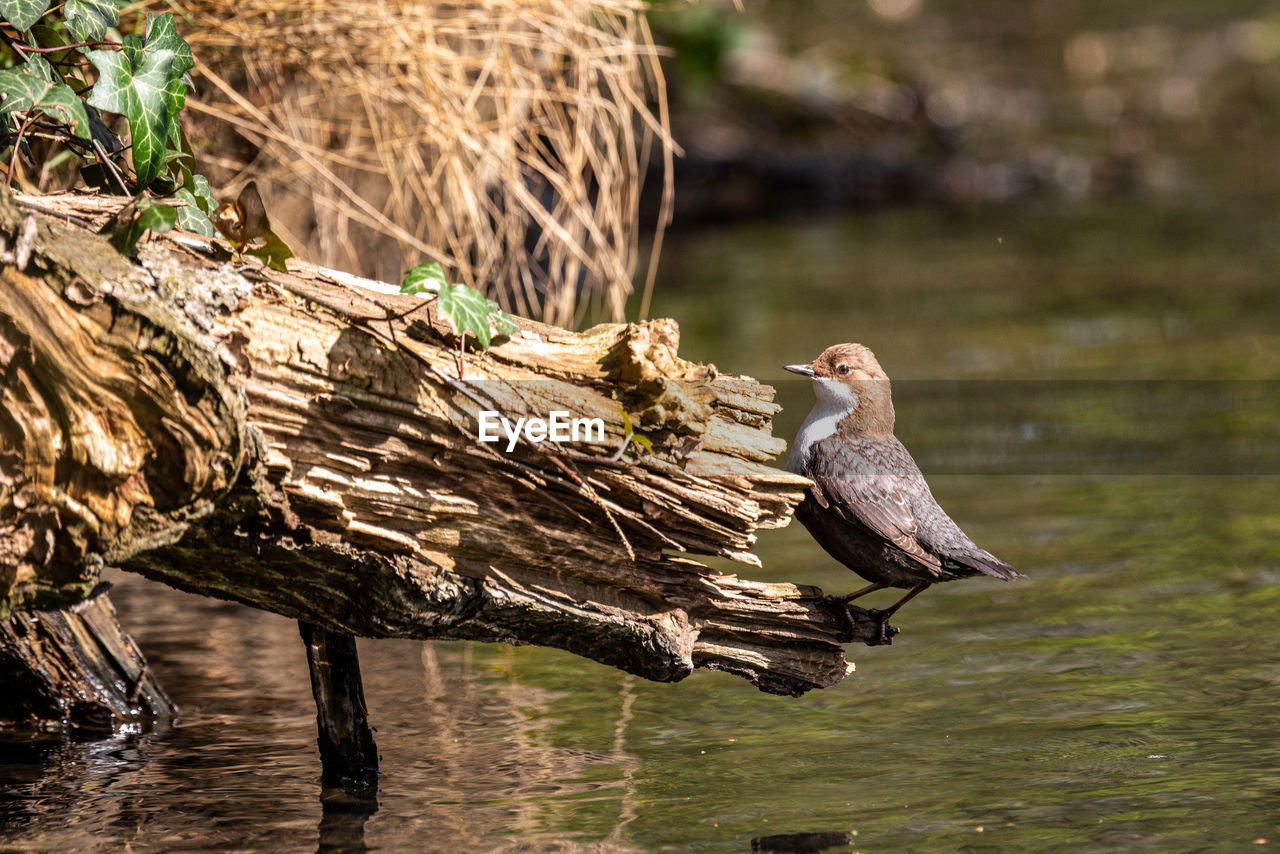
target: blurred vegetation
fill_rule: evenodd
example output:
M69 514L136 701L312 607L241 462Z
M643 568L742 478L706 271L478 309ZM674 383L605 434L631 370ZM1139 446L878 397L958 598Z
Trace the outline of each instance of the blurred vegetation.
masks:
M192 143L216 193L225 200L256 178L282 237L313 260L393 281L420 259L439 261L455 280L485 289L507 309L564 325L645 312L663 229L673 214L681 227L718 219L913 203L953 205L1044 197L1066 201L1135 196L1213 199L1220 187L1240 188L1241 201L1265 211L1280 177L1269 165L1280 120L1280 11L1260 0L1103 3L1099 0L963 3L953 0L777 0L658 2L647 12L623 0L503 0L480 7L409 0L339 4L254 0L236 5L202 0L184 6L177 25L195 50ZM44 189L67 183L68 169L51 167L32 179ZM131 5L129 22L170 7L158 0ZM648 258L640 253L643 234L655 235ZM644 298L628 300L642 277Z
M1280 11L1266 2L1033 2L960 3L953 0L861 0L857 2L810 2L748 2L741 13L729 2L704 2L688 8L664 5L651 12L656 38L676 50L669 60L676 138L698 156L743 162L787 158L839 182L843 165L866 156L911 178L872 196L872 200L1008 201L1038 194L1078 200L1134 194L1201 194L1220 182L1277 181L1275 169L1258 176L1254 150L1272 147L1280 118ZM812 120L779 127L767 113L771 99L781 112L805 105ZM863 202L869 194L848 190L844 199ZM738 105L728 118L715 111L717 105ZM820 201L824 176L812 176Z

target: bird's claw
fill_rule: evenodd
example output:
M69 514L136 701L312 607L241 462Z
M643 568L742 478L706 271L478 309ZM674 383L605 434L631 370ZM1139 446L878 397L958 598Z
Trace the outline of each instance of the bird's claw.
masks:
M868 646L891 645L893 637L901 631L896 627L890 625L888 621L892 615L892 611L883 611L879 609L873 609L866 612L877 621L877 629L875 634L865 642ZM853 641L857 635L857 625L849 609L849 597L843 596L823 595L823 599L833 605L837 606L845 621L845 633L838 639L843 643Z
M879 609L870 609L867 614L877 620L878 628L877 635L865 642L867 646L891 645L893 637L901 631L897 627L891 626L888 621L892 615L893 611L883 611Z
M824 595L823 599L840 609L840 613L845 616L845 634L840 636L840 643L845 644L849 643L858 632L858 626L854 621L854 615L849 614L849 598L845 597L833 597L833 595Z

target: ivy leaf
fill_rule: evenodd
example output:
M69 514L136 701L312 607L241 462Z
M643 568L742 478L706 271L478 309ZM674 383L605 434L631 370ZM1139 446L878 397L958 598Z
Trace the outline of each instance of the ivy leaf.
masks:
M0 0L0 16L20 32L28 30L37 22L48 9L51 4L51 0Z
M100 233L109 234L111 242L122 255L129 255L143 235L149 230L161 233L171 230L178 220L178 210L172 206L155 203L144 197L139 197L123 209L103 227Z
M465 337L466 332L472 333L482 350L490 346L495 326L498 335L512 335L520 329L512 318L493 301L487 299L478 291L464 284L449 284L441 265L436 262L428 262L414 267L407 271L400 286L400 292L404 294L436 293L437 297L437 310L441 316L449 320L457 333Z
M439 313L450 321L458 334L463 336L470 330L483 350L490 346L491 334L489 319L489 307L485 298L476 290L464 284L447 284L439 288L437 307Z
M182 150L182 136L180 123L177 117L185 106L186 85L181 78L171 78L167 83L165 89L165 101L170 119L166 141L166 147L171 147L179 157L186 155Z
M207 237L214 237L214 227L209 217L201 208L198 198L189 189L181 188L174 193L176 198L186 203L184 207L178 209L178 223L183 230Z
M138 224L142 229L154 231L158 233L168 232L177 224L179 217L178 209L169 205L152 203L145 205L139 205L140 213L138 219Z
M263 236L265 240L265 246L254 248L244 248L242 253L257 258L262 261L270 268L282 272L287 272L286 260L294 256L292 250L272 231L268 230Z
M520 328L513 318L500 307L498 303L492 300L487 300L491 318L495 324L497 334L509 336L518 332Z
M174 58L173 72L175 77L180 79L188 71L194 67L194 59L188 43L177 32L173 13L167 12L161 15L152 17L148 22L145 40L145 50L150 51L167 51L172 53Z
M45 24L36 24L29 29L26 34L30 43L41 48L59 48L64 47L69 43L61 31ZM40 55L52 65L65 63L73 49L69 49L47 53ZM69 70L64 72L63 82L73 85L74 76Z
M117 26L119 19L117 8L113 0L66 0L64 9L68 28L76 42L89 42L101 40L110 28Z
M445 284L438 289L437 306L438 313L450 321L458 334L464 336L467 331L472 333L481 349L487 349L490 345L492 336L491 319L499 323L499 334L510 334L518 329L513 320L494 303L486 298L478 291L465 284Z
M145 51L145 45L146 41L145 36L135 33L130 33L123 37L121 45L121 51L127 59L131 67L137 67L142 61Z
M430 262L415 266L407 271L400 286L400 293L405 294L417 294L427 292L435 293L448 284L442 266L436 262Z
M520 327L512 317L499 307L495 306L491 306L490 315L496 326L496 334L500 336L510 336L520 332Z
M178 209L178 224L182 229L207 237L213 237L215 232L211 217L218 205L210 189L207 178L201 174L189 174L184 186L175 193L176 198L186 202L186 207Z
M126 116L130 128L133 164L139 188L146 188L158 177L165 163L165 152L179 111L185 103L185 85L181 78L193 65L189 46L178 36L171 12L149 20L145 39L132 34L124 38L121 51L90 51L87 56L100 73L88 101L91 106Z
M37 109L68 125L77 136L87 139L90 134L88 117L83 103L67 85L55 81L52 69L43 57L31 56L26 63L18 67L0 71L0 94L4 94L4 100L0 107L0 117L16 111Z

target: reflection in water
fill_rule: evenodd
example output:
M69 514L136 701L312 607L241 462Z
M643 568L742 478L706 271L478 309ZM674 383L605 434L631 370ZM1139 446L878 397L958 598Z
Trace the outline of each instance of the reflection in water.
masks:
M838 832L818 832L783 834L755 838L751 840L751 850L762 852L782 852L786 854L815 854L834 847L852 844L854 840L853 834L842 831Z
M134 787L137 774L149 764L156 734L124 734L106 739L72 741L49 735L24 736L18 733L0 733L0 841L18 841L35 849L91 850L100 843L99 834L112 835L132 824L126 817L140 802L140 794Z
M365 840L365 824L378 810L376 800L351 796L340 790L324 790L321 795L322 815L319 826L318 854L363 854L370 849Z
M384 760L381 803L321 789L313 707L302 649L293 621L178 593L128 575L116 579L123 622L150 624L141 642L184 711L179 724L167 731L90 743L18 738L0 744L0 839L40 848L70 845L79 850L117 850L124 844L173 850L222 850L244 848L346 852L410 846L417 850L494 850L506 847L505 839L558 839L564 813L603 807L600 836L613 836L612 850L631 849L624 830L637 814L633 777L638 765L625 751L635 680L619 675L593 712L609 734L599 749L558 746L551 730L565 721L547 711L553 700L570 695L524 684L516 676L514 650L488 645L478 657L472 644L370 643L361 650L367 695Z

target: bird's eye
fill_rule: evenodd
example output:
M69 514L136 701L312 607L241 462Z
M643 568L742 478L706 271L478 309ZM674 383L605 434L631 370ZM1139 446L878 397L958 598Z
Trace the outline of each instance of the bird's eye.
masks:
M847 364L841 364L837 366L837 372L842 375L846 375L850 373L851 367Z

